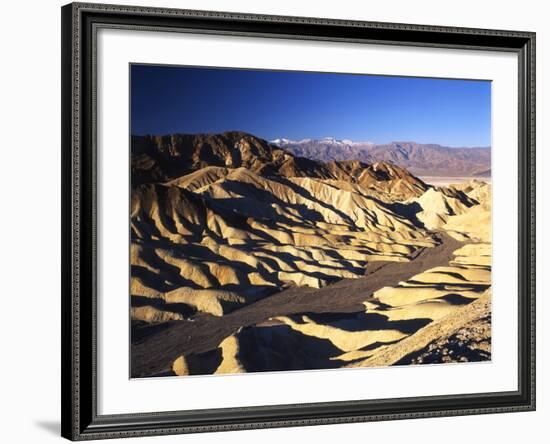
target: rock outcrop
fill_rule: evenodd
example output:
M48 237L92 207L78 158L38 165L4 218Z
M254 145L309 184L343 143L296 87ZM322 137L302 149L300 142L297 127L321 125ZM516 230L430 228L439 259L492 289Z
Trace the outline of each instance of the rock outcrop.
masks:
M167 374L178 375L369 366L490 359L491 229L491 185L479 180L443 187L428 185L407 170L392 163L334 159L326 163L297 156L282 148L246 133L230 132L221 134L133 137L130 222L131 234L131 314L135 331L135 347L166 347L153 355L162 363L140 363L136 376ZM338 291L323 291L345 281L381 282L376 288L358 284L349 306L338 301ZM181 349L175 332L180 325L197 334L196 344ZM394 268L395 281L384 275L390 264L416 271L406 274ZM193 329L202 322L212 327L211 333ZM425 258L437 250L438 263ZM278 295L282 305L269 305ZM139 359L154 359L142 352ZM292 304L298 294L303 302ZM405 152L418 150L410 146Z

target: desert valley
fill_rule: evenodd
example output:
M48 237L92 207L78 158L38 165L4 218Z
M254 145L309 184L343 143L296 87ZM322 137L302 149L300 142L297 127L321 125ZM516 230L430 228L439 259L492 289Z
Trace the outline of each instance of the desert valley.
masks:
M370 147L367 159L344 158L349 149L336 150L327 158L307 158L297 144L283 141L269 142L244 132L132 137L131 242L131 316L132 322L131 377L213 374L490 360L491 321L491 184L482 178L490 173L490 150L468 153L430 146L400 145L380 151L394 158L376 160L376 146ZM410 172L424 164L433 175L444 176L449 172L437 169L437 163L448 168L451 161L462 176L478 178L443 187L425 182Z

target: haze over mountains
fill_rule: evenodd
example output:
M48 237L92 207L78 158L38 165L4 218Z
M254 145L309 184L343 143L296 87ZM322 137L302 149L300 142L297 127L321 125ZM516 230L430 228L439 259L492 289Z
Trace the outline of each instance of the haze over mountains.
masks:
M369 142L340 140L328 137L323 139L305 139L298 141L294 141L287 139L276 139L271 142L295 155L326 162L331 161L356 160L368 163L377 162L388 162L407 169L412 173L420 176L471 177L491 177L491 152L490 147L458 148L452 148L434 144L420 144L413 142L394 142L387 144L376 144Z
M434 187L394 163L346 158L323 161L298 156L289 150L244 132L132 137L132 182L131 221L132 373L135 377L382 365L486 359L490 354L490 237L490 185L478 180L450 187ZM467 339L457 348L454 334L460 331ZM453 357L443 351L453 349ZM428 347L438 344L436 352Z
M229 169L243 168L265 177L305 177L316 179L340 181L380 189L379 191L401 192L407 195L419 195L427 189L424 183L404 169L388 163L381 162L367 163L356 160L334 160L326 162L318 161L298 156L254 136L241 132L228 132L220 134L173 135L157 137L151 136L132 136L132 184L159 182L165 182L205 168L216 167ZM222 174L221 170L216 170L218 174ZM210 175L215 174L211 168ZM204 170L199 175L205 175Z

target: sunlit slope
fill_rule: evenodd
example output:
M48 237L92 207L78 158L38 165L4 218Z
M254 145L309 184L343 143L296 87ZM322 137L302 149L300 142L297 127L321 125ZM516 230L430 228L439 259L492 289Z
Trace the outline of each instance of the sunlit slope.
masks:
M172 370L177 375L211 373L223 373L232 368L240 372L316 368L367 367L404 364L473 361L490 359L491 344L491 243L487 236L488 229L474 228L483 222L478 219L480 214L489 214L491 196L489 185L475 182L469 186L435 190L442 200L427 208L444 219L441 229L452 226L450 233L464 240L463 246L455 250L449 262L412 276L395 287L384 287L372 294L364 294L364 310L350 313L329 312L325 313L307 313L273 317L266 322L242 328L222 341L218 347L204 353L180 355ZM470 200L462 198L456 191L465 192ZM461 204L451 201L460 197Z
M133 145L131 204L131 317L143 336L156 331L158 324L183 327L192 338L198 337L192 326L205 321L212 331L211 342L198 344L193 352L177 348L181 337L173 343L156 371L182 375L318 368L363 367L397 364L487 359L490 355L491 232L491 186L479 180L445 187L430 186L404 169L388 163L349 160L324 163L295 156L247 133L233 132L214 135L180 135L138 138ZM353 303L342 302L338 287L353 282ZM158 341L153 348L162 355ZM297 297L301 302L292 309Z
M132 237L132 295L159 299L165 302L187 304L198 310L220 315L229 309L291 285L319 288L337 279L362 277L368 261L405 261L420 248L435 245L431 235L418 227L406 217L395 212L391 205L353 189L340 189L331 181L309 178L264 177L244 168L231 169L207 168L163 184L145 184L134 187L132 195L131 221Z
M253 135L237 131L232 131L219 134L176 134L161 136L133 136L132 141L132 183L136 185L146 183L171 183L186 187L192 182L197 186L210 182L227 173L227 169L243 168L265 177L306 177L325 180L333 180L359 184L373 193L379 193L394 200L400 200L421 195L428 188L426 184L405 169L389 163L379 162L367 163L354 160L333 161L326 163L308 158L296 156L290 152Z
M221 341L218 347L207 352L180 355L173 364L172 371L177 375L212 373L223 373L236 368L238 372L349 367L367 367L427 362L473 361L487 359L490 355L490 264L490 246L486 244L470 244L455 251L454 258L447 266L430 269L401 283L396 287L385 287L371 295L365 295L364 310L352 313L301 314L275 317L264 323L242 328Z

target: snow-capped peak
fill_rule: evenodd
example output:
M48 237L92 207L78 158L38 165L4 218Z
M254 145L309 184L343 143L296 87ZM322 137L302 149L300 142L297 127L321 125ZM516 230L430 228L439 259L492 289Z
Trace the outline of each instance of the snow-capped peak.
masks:
M333 137L328 136L321 139L315 139L307 138L297 141L285 138L277 138L269 142L278 146L291 145L296 145L314 143L318 143L334 145L343 146L366 145L374 145L373 142L364 141L360 141L356 142L348 139L339 140Z
M288 144L292 143L296 143L292 141L292 140L284 138L276 138L278 139L271 140L270 143L274 144L279 146Z

